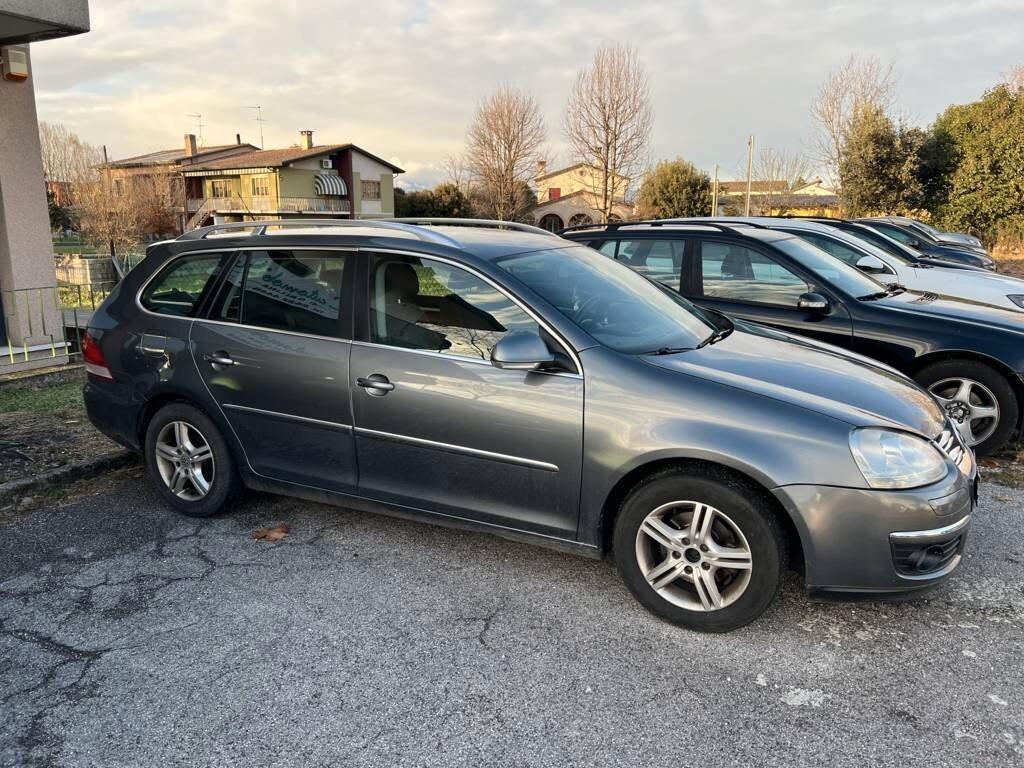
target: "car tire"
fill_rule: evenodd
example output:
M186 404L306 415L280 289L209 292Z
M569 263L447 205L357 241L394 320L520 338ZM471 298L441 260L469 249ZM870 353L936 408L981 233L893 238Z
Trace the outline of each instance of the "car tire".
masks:
M219 430L210 418L200 410L186 403L173 403L160 409L148 423L145 440L145 456L148 474L163 499L176 510L190 517L206 517L226 512L241 496L242 486L233 457Z
M917 383L937 397L955 425L959 427L961 418L970 419L970 412L965 416L963 399L948 399L949 395L960 391L957 382L968 381L976 384L968 397L971 403L969 407L997 405L998 416L993 429L989 430L984 420L972 422L978 427L977 436L982 439L971 446L979 458L992 454L1004 445L1013 435L1017 427L1020 410L1019 399L1011 383L997 370L983 363L972 360L951 359L935 363L920 370L914 377Z
M728 632L748 624L762 614L777 596L788 562L786 540L775 511L764 491L727 471L701 466L656 474L642 481L623 501L614 526L613 553L624 582L640 603L660 618L684 628L705 632ZM689 538L694 516L698 518L697 536ZM749 566L743 567L743 549L748 554ZM721 605L716 607L709 580ZM711 514L710 526L703 525ZM701 538L701 527L708 533Z

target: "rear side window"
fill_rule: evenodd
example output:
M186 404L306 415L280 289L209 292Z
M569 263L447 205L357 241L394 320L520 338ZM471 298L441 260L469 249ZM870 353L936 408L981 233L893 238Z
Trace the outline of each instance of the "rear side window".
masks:
M343 279L347 261L346 254L338 252L287 250L248 251L233 265L225 280L210 318L270 329L330 337L342 337L341 327Z
M205 253L178 258L165 267L145 288L140 298L142 305L151 312L167 315L186 317L192 317L198 308L202 295L212 286L221 270L228 255L224 253Z

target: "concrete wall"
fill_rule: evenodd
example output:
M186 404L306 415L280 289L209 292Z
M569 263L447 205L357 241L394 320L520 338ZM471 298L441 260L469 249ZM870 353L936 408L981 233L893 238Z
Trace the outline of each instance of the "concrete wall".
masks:
M47 343L51 334L62 334L54 289L56 282L33 84L30 61L30 78L25 82L0 81L0 284L8 335L12 342L19 344ZM19 289L44 289L33 295L29 308L23 309L21 299L14 303L8 291Z

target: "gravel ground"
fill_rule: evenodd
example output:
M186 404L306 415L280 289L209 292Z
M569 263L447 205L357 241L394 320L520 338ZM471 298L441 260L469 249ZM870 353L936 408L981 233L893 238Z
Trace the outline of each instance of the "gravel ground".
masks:
M1024 760L1024 543L1024 493L987 484L962 569L946 586L911 603L811 603L792 579L778 603L756 624L728 636L702 636L657 621L632 601L608 562L593 562L493 538L269 496L254 495L231 517L193 522L162 508L136 469L123 472L98 495L20 515L0 524L0 766L376 766L765 765L1020 766ZM277 544L250 539L254 528L288 522L291 534Z

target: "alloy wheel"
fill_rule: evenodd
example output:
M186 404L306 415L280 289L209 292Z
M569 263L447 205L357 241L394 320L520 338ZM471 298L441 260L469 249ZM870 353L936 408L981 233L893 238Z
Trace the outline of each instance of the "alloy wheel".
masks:
M996 431L999 422L1000 410L998 401L990 389L976 380L958 377L941 380L930 386L929 391L939 402L966 443L973 447L985 441Z
M155 443L155 459L159 473L168 489L176 496L187 501L196 501L208 495L213 483L215 474L215 464L213 452L207 440L195 426L183 421L172 421L161 428Z
M639 527L635 542L636 557L642 574L651 588L666 600L684 609L696 611L716 611L735 603L749 586L754 560L747 539L737 524L721 511L709 505L693 501L677 501L661 505L648 514Z

